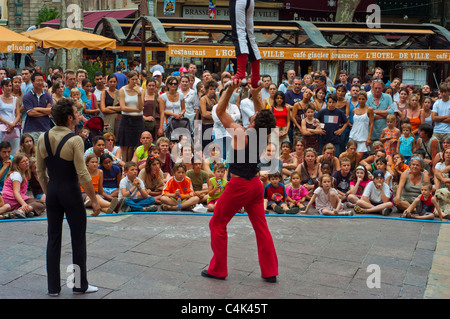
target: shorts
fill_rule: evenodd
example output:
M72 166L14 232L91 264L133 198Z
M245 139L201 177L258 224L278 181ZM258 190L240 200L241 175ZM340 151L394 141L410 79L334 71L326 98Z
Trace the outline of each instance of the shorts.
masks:
M106 194L111 195L112 192L118 189L119 188L104 188L106 187L103 188Z
M214 204L215 205L218 199L215 199L211 200L208 202L207 201L207 205Z
M269 207L273 204L277 204L275 205L280 206L285 203L282 201L278 202L272 201L268 201L267 206L268 207Z

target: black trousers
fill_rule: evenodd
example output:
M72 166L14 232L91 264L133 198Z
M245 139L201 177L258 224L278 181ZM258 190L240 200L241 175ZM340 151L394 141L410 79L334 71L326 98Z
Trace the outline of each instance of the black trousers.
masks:
M48 235L47 250L47 259L48 291L51 293L59 293L61 289L61 282L60 265L63 221L65 214L70 230L72 249L72 260L74 272L73 275L75 279L73 289L73 291L86 291L88 287L86 261L87 257L86 240L86 231L87 219L84 204L80 196L78 201L74 200L75 195L68 193L67 204L63 205L59 199L61 192L57 190L58 194L54 194L49 190L47 196ZM67 279L72 273L67 273ZM64 202L64 197L61 201Z

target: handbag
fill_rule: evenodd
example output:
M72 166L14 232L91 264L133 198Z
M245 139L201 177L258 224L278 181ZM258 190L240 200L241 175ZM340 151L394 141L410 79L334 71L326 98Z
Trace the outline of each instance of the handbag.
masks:
M156 122L155 116L156 112L156 108L159 107L157 97L157 93L155 93L155 95L153 107L153 115L154 121L150 121L146 120L144 122L145 127L147 131L152 132L155 128L157 123Z
M4 124L0 124L0 132L2 132L2 141L9 141L13 139L18 138L20 137L19 132L17 128L18 126L20 129L20 124L17 124L15 128L9 133L7 133L8 127L8 126ZM13 101L13 105L16 105L16 97L14 97ZM13 111L13 118L15 117L14 110Z

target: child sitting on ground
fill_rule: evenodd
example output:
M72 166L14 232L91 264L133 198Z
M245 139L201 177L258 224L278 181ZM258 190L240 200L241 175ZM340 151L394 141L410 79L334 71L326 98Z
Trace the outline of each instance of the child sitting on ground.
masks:
M343 215L349 216L353 215L352 212L341 211L342 207L342 203L338 193L332 186L332 177L328 174L323 174L319 179L319 187L315 189L313 195L306 208L304 213L307 213L314 202L316 208L321 215Z
M403 218L421 219L428 220L434 220L435 216L439 217L441 221L444 219L450 219L450 214L443 214L438 203L436 199L432 194L432 184L427 182L426 182L421 185L421 195L418 196L409 207L405 210L401 216Z
M214 170L214 177L210 179L210 184L208 190L207 205L208 211L214 211L215 206L218 199L225 189L227 183L227 179L223 177L225 177L225 167L223 163L216 163ZM197 163L193 166L198 165Z
M209 176L209 174L202 169L202 162L198 163L194 162L194 157L191 158L192 164L192 169L187 170L186 174L191 180L194 191L195 196L199 197L201 203L208 203L208 199L209 195L208 194L211 190L211 182ZM224 164L220 163L224 170Z
M299 207L289 208L286 202L287 196L284 184L280 182L282 177L280 172L268 173L269 183L265 186L264 191L265 205L265 209L270 207L274 211L278 214L284 214L282 213L293 214L297 214L299 211Z
M119 195L119 200L124 199L123 206L132 211L152 212L157 210L157 206L155 204L154 206L155 200L153 197L148 195L144 183L138 176L138 168L136 162L126 162L124 166L124 174L126 175L121 181L119 187L120 190Z
M177 209L177 201L179 197L182 200L181 207L182 210L192 210L195 205L200 201L199 197L195 196L193 186L190 178L186 176L186 166L182 163L175 163L172 171L172 175L164 187L161 199L162 207L163 210L168 211Z
M117 207L118 203L118 199L112 197L106 193L103 189L103 171L98 168L98 157L94 154L90 154L86 157L85 161L88 171L91 177L93 186L96 193L97 200L100 205L101 211L107 214L114 213ZM80 185L81 190L83 198L86 207L90 207L91 205L90 200L84 190L82 186Z
M298 172L294 171L291 175L290 181L290 185L286 187L287 201L290 208L297 207L301 210L305 209L304 203L309 192L301 183L301 178Z
M335 180L335 182L334 186L338 192L340 198L343 202L347 201L347 197L349 193L350 188L351 166L351 162L349 158L345 157L344 157L340 159L340 170L335 171L332 176Z
M350 189L349 194L347 198L348 201L346 205L349 208L353 207L362 196L365 188L370 181L369 176L367 170L363 165L359 165L352 174L350 178Z
M9 204L5 204L1 195L0 196L0 220L4 219L8 219L15 218L14 214L11 211L11 207Z
M30 160L30 172L29 187L31 190L34 198L41 200L44 204L46 201L46 197L38 180L37 171L36 172L37 165L37 161L35 157L31 157Z
M119 195L119 188L120 182L122 178L122 169L117 165L113 164L113 159L111 155L105 153L100 156L100 168L103 173L103 189L106 194L117 199Z
M388 185L384 182L384 172L377 170L373 172L374 180L368 183L364 191L362 198L358 200L354 209L356 213L360 214L373 213L380 213L384 216L390 215L393 205L391 198L392 192Z
M375 163L376 167L376 169L382 171L384 175L386 185L387 184L391 189L392 187L392 176L390 168L387 167L387 162L385 158L381 157L377 159Z

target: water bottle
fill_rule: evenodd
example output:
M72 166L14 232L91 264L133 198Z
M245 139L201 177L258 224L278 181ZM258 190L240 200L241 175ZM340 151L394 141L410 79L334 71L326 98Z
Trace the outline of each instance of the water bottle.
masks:
M177 211L180 212L181 210L181 206L182 200L181 202L181 197L182 196L178 195L177 204Z
M217 181L217 183L220 191L221 189L222 191L222 180L221 180Z

